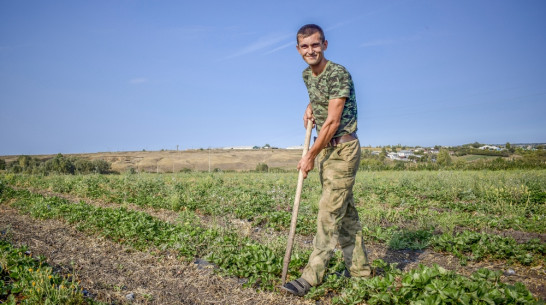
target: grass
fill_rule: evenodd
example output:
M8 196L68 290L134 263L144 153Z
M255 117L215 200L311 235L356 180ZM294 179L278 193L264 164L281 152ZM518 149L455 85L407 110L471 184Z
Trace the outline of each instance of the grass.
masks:
M478 155L464 155L466 156L462 156L454 158L454 161L461 159L467 162L470 162L483 159L488 160L498 158L498 156L494 156Z

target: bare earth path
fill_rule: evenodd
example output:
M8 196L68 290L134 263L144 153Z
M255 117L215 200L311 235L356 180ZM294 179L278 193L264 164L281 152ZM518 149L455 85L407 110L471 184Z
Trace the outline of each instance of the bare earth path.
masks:
M81 281L81 285L90 292L95 299L116 304L128 303L127 296L132 294L135 298L130 304L301 304L313 304L288 295L258 292L252 289L242 288L237 279L220 277L205 268L201 269L195 264L181 261L168 253L147 253L134 250L95 236L88 236L59 221L53 220L37 220L21 214L5 205L0 205L0 238L7 239L16 246L27 245L34 256L42 255L46 257L48 263L64 274L75 274Z
M6 205L0 205L0 231L3 232L0 238L9 239L17 245L28 245L34 255L42 255L48 258L48 263L58 267L64 273L75 273L82 281L82 285L100 300L105 301L126 302L126 296L132 293L135 297L134 304L313 304L315 302L305 301L279 293L263 293L250 289L243 289L237 279L216 276L208 269L200 269L196 264L179 261L175 255L163 252L151 254L137 251L95 236L88 236L59 221L49 220L36 220L18 213ZM403 270L410 270L421 264L430 266L436 264L467 276L479 268L505 271L513 268L515 275L501 277L502 281L509 283L522 282L536 296L546 300L546 274L543 266L531 268L516 265L508 266L503 262L495 262L487 261L461 266L456 258L449 254L437 253L431 250L417 251L392 251L383 245L373 244L366 246L371 260L380 258L391 263L397 262ZM269 230L252 230L249 224L239 220L234 220L210 219L202 215L201 222L235 226L244 234L262 242L287 232L277 232ZM142 211L167 222L176 223L179 216L175 211L145 208L130 204L127 208ZM312 237L298 236L297 241L299 248L310 248ZM81 198L44 191L32 190L47 196L58 196L77 202ZM104 207L120 207L117 204L86 200L88 204Z

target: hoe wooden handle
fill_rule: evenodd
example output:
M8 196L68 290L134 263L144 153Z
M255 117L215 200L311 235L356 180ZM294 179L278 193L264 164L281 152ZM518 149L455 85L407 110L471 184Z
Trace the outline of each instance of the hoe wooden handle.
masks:
M287 243L287 247L284 258L282 276L282 285L286 284L286 279L291 256L295 233L300 200L301 196L304 177L301 169L299 172L297 188L293 208L292 213L291 224L288 238ZM306 132L305 141L303 149L302 157L306 155L309 149L311 135L313 126L313 122L310 120L308 120Z

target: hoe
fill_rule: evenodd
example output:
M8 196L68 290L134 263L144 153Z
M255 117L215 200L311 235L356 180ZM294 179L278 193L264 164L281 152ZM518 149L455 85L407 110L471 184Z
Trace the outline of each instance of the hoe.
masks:
M288 238L287 243L287 247L284 258L282 276L282 285L285 285L288 269L288 267L290 262L295 233L300 200L304 178L303 173L300 169L299 173L296 193L293 207L292 211L291 224ZM303 150L302 157L308 152L313 124L312 120L308 120L305 139Z

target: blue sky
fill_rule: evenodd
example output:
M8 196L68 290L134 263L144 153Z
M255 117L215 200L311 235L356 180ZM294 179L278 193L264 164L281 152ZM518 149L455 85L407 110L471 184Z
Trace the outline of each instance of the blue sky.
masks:
M138 0L78 1L16 1L2 0L0 7L0 155L175 149L209 148L271 144L282 148L302 144L305 133L301 117L309 99L300 74L306 66L296 50L295 32L306 22L322 25L329 43L326 58L346 66L355 81L359 115L359 136L362 145L457 145L474 142L495 143L546 142L546 1L469 0L345 1L142 1Z

